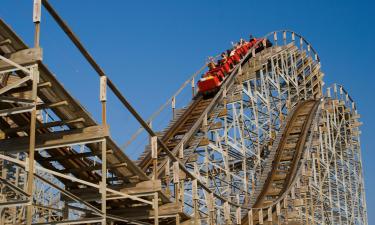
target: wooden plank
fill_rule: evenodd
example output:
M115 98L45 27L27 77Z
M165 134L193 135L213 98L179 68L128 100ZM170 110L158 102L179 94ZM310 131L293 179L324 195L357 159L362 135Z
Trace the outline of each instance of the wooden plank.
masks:
M140 182L136 184L130 184L126 187L121 189L120 191L127 194L143 194L150 193L158 191L161 191L161 180L148 180L150 181L146 181Z
M65 146L77 143L94 141L105 137L109 135L108 128L101 126L92 126L86 128L55 132L50 134L41 134L36 137L36 150L51 148L54 148L60 146ZM8 153L15 153L19 152L28 151L29 141L29 137L20 137L18 138L7 139L0 141L0 151L4 151Z
M148 219L154 216L154 211L151 206L139 206L137 207L126 207L122 209L115 209L111 210L111 214L117 215L128 218L129 219ZM169 203L159 206L159 212L158 210L159 217L175 216L176 215L180 213L180 207L178 203Z
M101 155L101 152L83 152L85 153L80 153L65 155L50 157L39 159L38 160L39 162L50 161L57 161L73 159L86 158L88 157L99 156ZM113 154L113 151L111 150L107 150L107 154Z
M27 49L24 49L13 53L9 58L12 61L20 65L28 65L37 63L37 62L42 60L42 49L40 48L31 48ZM9 69L14 68L14 67L7 63L1 60L0 61L0 71Z
M46 123L41 124L37 124L36 128L39 129L43 129L60 126L68 125L74 123L83 123L84 121L84 119L82 118L78 118L76 119L65 121L54 121ZM28 131L30 128L30 126L20 126L22 127L17 127L5 129L4 128L3 132L8 134L13 133L24 131Z
M21 113L28 112L32 110L34 106L30 105L32 106L25 106L13 108L0 110L0 116L7 116Z

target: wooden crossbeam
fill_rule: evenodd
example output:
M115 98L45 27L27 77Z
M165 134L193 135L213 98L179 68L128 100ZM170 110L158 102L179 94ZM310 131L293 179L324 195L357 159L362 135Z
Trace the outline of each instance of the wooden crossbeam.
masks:
M30 106L24 106L18 107L7 109L0 110L0 116L7 116L21 113L28 112L32 110L33 106L32 105Z
M78 118L76 119L64 121L54 121L46 123L41 124L37 124L36 127L38 129L43 129L60 126L72 124L77 123L84 122L86 121L82 118ZM28 131L30 128L30 126L20 126L22 127L17 127L6 129L3 130L4 133L9 134L24 131Z
M0 102L12 103L23 104L32 104L33 102L33 100L29 99L18 98L14 97L6 96L1 96L0 98Z
M160 192L161 190L161 181L159 180L154 181L150 180L149 181L145 181L134 184L125 184L120 186L118 185L108 185L108 188L114 189L126 194L133 195L144 195L156 192ZM85 187L87 188L72 189L68 190L75 195L80 196L81 199L87 201L93 201L100 200L101 198L101 194L100 194L98 189L94 188L89 188ZM108 195L106 196L110 199L117 199L115 198L120 197L122 196L118 196L111 194L113 195ZM66 202L70 198L66 198L62 196L62 197Z
M42 49L40 48L31 48L29 49L24 49L14 53L9 57L9 60L13 61L13 62L23 66L26 65L34 64L42 60ZM15 67L13 66L8 63L1 60L0 61L0 71L3 70L7 70L13 68Z
M65 173L75 173L86 172L90 171L101 170L102 166L99 162L97 165L93 166L84 167L74 168L66 168L68 169L61 170L58 172ZM125 163L119 163L117 164L107 165L108 170L109 169L112 169L121 167L125 167L128 165Z
M36 140L36 150L48 149L75 144L98 141L103 138L109 136L108 128L101 126L91 126L86 128L64 131L60 131L52 133L44 134L37 135ZM0 141L0 150L9 153L16 153L21 152L28 151L29 141L29 137L21 137L17 138L7 139Z
M37 107L38 110L50 108L61 107L59 106L64 106L68 105L68 102L66 101L61 101L59 102L51 103L47 103L39 105Z
M96 156L100 156L101 152L86 152L82 153L72 154L69 155L57 156L40 159L37 160L41 162L46 161L59 161L64 160L75 159L91 157ZM107 150L107 154L111 154L114 152L111 150Z
M9 94L19 93L24 92L31 91L32 89L31 85L28 85L24 86L16 87L6 92ZM45 88L51 88L52 86L51 82L42 82L44 83L39 83L38 86L38 92Z
M0 46L2 46L7 45L12 43L10 39L6 39L0 42Z
M120 215L127 218L132 219L149 219L153 217L154 213L154 211L151 206L139 206L137 207L130 207L132 208L127 207L122 209L113 209L112 208L111 213L115 215ZM159 206L159 208L158 213L159 217L167 217L171 216L171 217L175 216L180 213L181 213L180 207L178 203L169 203Z

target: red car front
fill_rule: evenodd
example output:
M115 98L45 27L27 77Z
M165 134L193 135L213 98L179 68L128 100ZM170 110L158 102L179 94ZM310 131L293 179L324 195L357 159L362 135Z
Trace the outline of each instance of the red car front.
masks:
M221 82L218 77L214 76L206 76L208 77L204 77L199 80L198 83L199 92L205 94L205 93L209 93L211 91L217 90L217 88L219 88L221 84Z

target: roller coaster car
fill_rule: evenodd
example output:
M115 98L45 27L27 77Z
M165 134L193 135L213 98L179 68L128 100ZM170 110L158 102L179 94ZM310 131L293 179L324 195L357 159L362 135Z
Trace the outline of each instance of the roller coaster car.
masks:
M258 40L254 38L245 44L235 49L231 56L222 59L218 61L217 67L213 62L210 65L210 70L202 76L202 78L198 81L197 85L199 89L199 93L203 95L203 96L207 96L211 95L216 92L220 88L221 84L224 79L226 75L230 74L233 67L240 62L243 57L247 55L248 51L256 44L258 43L255 50L256 54L264 49L272 46L272 44L267 38L264 43L264 39L258 39Z
M222 69L225 74L229 74L233 65L232 61L228 59L224 59L226 60L221 60L220 63Z
M222 80L221 82L217 76L208 75L210 76L206 76L200 79L197 84L199 89L199 92L203 94L204 95L209 95L210 93L214 93L220 87Z

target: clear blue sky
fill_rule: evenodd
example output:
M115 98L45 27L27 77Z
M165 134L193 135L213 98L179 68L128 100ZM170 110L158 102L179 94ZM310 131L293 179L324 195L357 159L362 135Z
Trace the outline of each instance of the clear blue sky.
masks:
M374 118L375 114L375 75L374 70L375 36L375 3L369 0L365 1L326 1L322 0L308 1L226 1L222 0L208 1L197 0L183 1L139 1L49 0L71 26L107 73L121 88L123 92L140 112L144 116L148 116L172 94L188 76L198 69L204 62L207 56L213 55L228 47L230 42L246 36L250 33L260 36L271 31L288 28L304 35L320 54L326 85L335 82L343 84L356 101L362 118L362 145L369 219L369 224L375 223L375 178L373 174L375 167L375 141L371 141L375 128ZM42 31L42 46L45 52L45 62L56 74L59 79L90 111L97 119L99 115L98 93L97 92L98 80L93 78L95 74L79 55L47 14L43 12ZM17 31L27 43L32 44L33 29L31 18L32 0L25 1L15 0L1 0L0 16ZM122 133L126 133L130 117L126 112L116 111L110 118L111 130L121 143Z

